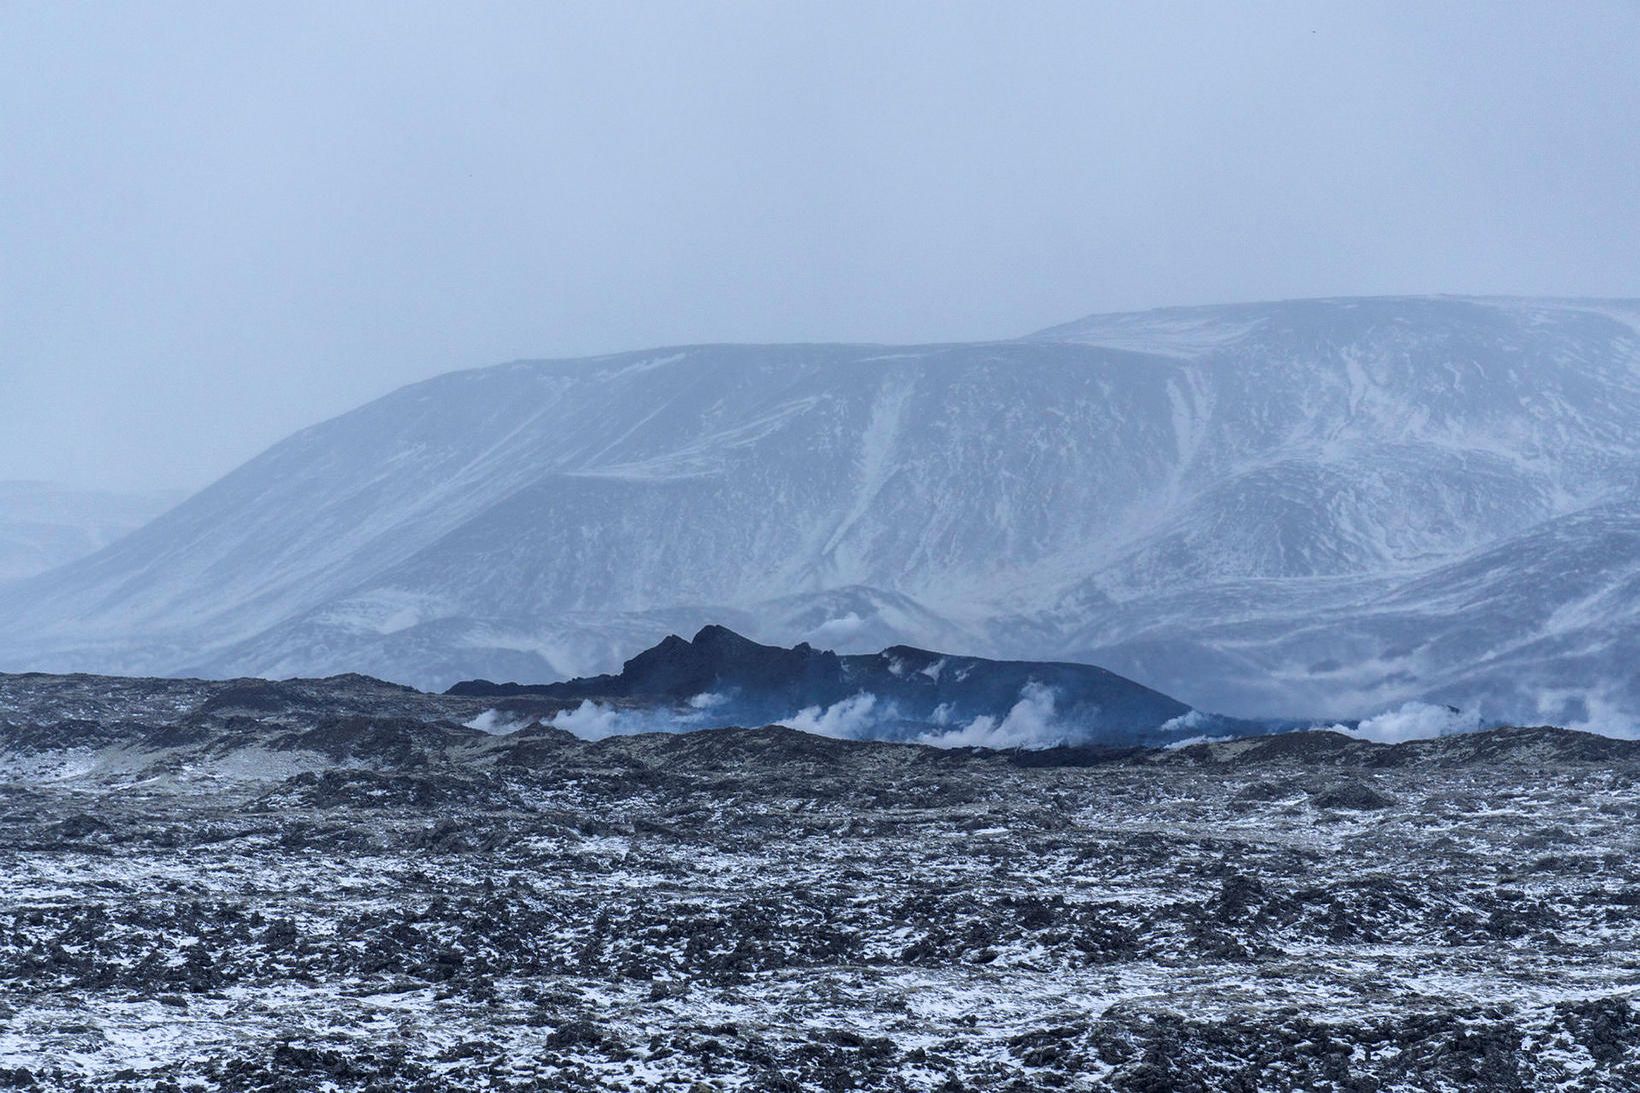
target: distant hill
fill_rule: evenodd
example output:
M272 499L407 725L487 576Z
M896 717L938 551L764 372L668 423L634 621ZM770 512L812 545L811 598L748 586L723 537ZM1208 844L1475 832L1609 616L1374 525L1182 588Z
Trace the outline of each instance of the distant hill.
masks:
M581 360L505 364L419 383L287 439L138 532L83 560L0 592L0 667L274 676L357 671L432 688L474 677L540 681L612 671L629 650L718 621L759 641L863 651L899 644L1010 659L1096 663L1197 707L1237 714L1357 716L1412 698L1480 707L1496 718L1628 726L1640 716L1640 303L1432 297L1295 301L1098 316L1017 340L957 345L689 346Z
M449 689L450 696L509 698L530 695L567 702L622 700L677 708L687 719L715 725L758 725L778 722L835 736L880 739L906 739L1004 747L1075 743L1161 744L1208 734L1239 735L1292 726L1256 724L1210 715L1101 668L1082 664L1003 661L948 655L899 645L873 654L842 655L809 647L782 648L757 644L721 626L707 626L691 640L672 635L624 663L621 673L539 685L466 681Z
M29 577L89 555L159 515L184 497L179 493L153 493L131 494L79 489L35 481L0 481L0 583Z

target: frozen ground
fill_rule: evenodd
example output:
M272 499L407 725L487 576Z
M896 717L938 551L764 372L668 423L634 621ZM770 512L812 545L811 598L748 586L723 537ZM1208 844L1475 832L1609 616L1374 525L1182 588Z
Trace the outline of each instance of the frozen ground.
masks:
M1321 732L1161 751L968 752L822 739L776 728L582 741L548 728L495 736L461 726L473 710L354 678L288 687L0 676L0 1086L108 1090L665 1089L1580 1090L1640 1088L1640 864L1636 864L1640 745L1548 729L1510 730L1384 747Z

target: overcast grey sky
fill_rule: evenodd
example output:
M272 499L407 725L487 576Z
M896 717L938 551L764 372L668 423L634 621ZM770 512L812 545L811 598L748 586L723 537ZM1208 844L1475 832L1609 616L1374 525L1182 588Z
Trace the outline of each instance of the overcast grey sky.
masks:
M1293 296L1412 292L1640 295L1640 5L1634 2L1174 4L1002 3L40 4L0 1L0 474L120 488L198 487L293 430L432 373L501 361L707 340L944 340L1011 336L1096 311Z

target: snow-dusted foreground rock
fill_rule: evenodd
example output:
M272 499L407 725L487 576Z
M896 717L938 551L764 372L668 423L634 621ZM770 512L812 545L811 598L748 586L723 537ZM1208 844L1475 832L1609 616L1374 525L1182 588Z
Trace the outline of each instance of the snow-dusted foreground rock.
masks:
M1640 865L1636 864L1640 745L1548 729L1503 730L1385 747L1320 732L1157 750L962 751L824 739L778 728L583 740L543 727L497 736L461 726L472 707L359 679L263 685L0 676L0 1084L56 1089L1341 1089L1614 1089L1640 1086Z

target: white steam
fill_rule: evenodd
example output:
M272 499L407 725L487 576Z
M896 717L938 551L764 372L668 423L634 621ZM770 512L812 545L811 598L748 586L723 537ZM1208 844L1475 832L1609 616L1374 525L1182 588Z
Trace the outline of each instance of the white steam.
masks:
M940 747L1045 748L1065 743L1069 734L1056 720L1056 692L1041 683L1032 680L1022 688L1019 698L1000 723L993 716L981 715L958 729L922 734L917 741Z
M534 718L521 718L511 717L492 707L482 712L472 719L464 723L465 727L474 729L494 735L507 735L526 727L533 722Z
M612 706L585 699L576 708L556 714L546 724L567 731L585 740L598 740L612 736L659 732L674 733L710 727L704 720L704 712L687 713L667 708L636 709ZM705 710L705 705L694 708L699 711Z
M1185 713L1170 719L1159 726L1157 731L1162 734L1178 731L1186 731L1200 729L1211 723L1213 717L1199 710L1191 709Z
M1199 734L1169 742L1162 746L1167 750L1178 750L1200 744L1206 744L1224 742L1235 738L1231 736Z
M1620 739L1640 739L1640 714L1613 696L1611 688L1595 692L1552 690L1538 694L1536 701L1538 720L1582 731Z
M955 720L950 705L937 706L929 719L942 730L927 732L915 738L917 742L943 747L1042 748L1064 744L1072 733L1058 721L1056 706L1057 695L1052 688L1032 680L1023 687L1016 702L1002 719L985 714L954 728L944 729ZM828 707L810 706L780 722L797 730L830 737L852 739L892 739L895 734L879 730L902 719L893 703L881 703L875 694L861 692Z
M1394 743L1476 731L1483 726L1478 712L1459 710L1447 706L1414 701L1409 701L1396 708L1363 720L1353 729L1340 724L1326 727L1360 739L1384 743Z
M829 619L818 626L812 633L815 640L825 642L835 642L847 640L862 630L866 621L856 612L851 611L840 617Z
M818 706L807 707L781 722L789 727L801 731L829 737L852 739L868 738L880 718L874 715L877 705L876 695L862 692L824 709Z
M614 708L589 700L584 700L575 709L557 714L549 723L553 727L568 731L583 739L596 740L620 733L622 713Z

